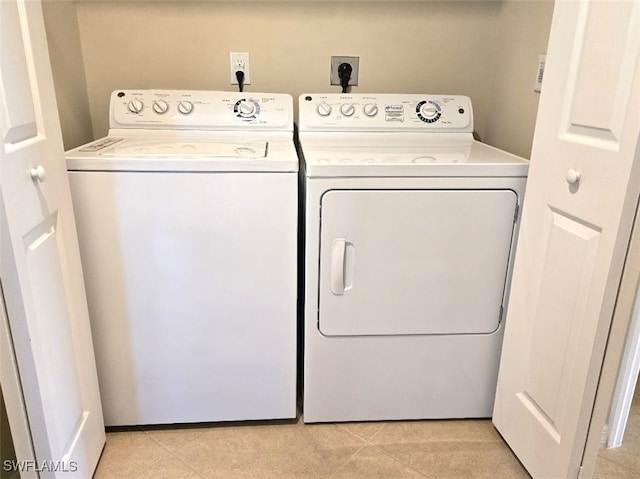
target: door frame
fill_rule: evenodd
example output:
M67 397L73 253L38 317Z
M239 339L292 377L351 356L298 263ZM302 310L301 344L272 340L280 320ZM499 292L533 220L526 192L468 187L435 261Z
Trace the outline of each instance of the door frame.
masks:
M637 381L640 368L640 284L636 294L635 304L629 326L624 354L620 368L608 421L608 433L607 448L619 447L622 443L635 390L638 385Z
M604 433L608 418L626 346L634 308L640 282L640 195L636 202L633 225L631 233L615 307L610 328L593 409L583 456L579 479L594 477L598 458L598 453L606 440ZM636 148L636 159L640 154L640 136Z

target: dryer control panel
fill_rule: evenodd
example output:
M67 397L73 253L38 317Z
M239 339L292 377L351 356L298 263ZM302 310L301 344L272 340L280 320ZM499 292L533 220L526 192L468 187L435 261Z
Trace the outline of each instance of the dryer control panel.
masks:
M213 91L155 90L117 90L112 93L110 101L110 129L130 129L137 128L171 130L266 130L293 131L293 98L287 94L248 93Z
M392 130L438 132L473 132L473 117L471 99L465 96L452 95L402 94L304 94L299 97L300 131L387 131Z

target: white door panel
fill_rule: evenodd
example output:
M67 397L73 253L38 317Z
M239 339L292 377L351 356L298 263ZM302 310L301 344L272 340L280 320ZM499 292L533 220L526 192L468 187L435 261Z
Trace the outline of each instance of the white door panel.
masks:
M8 0L0 2L0 12L2 53L0 57L0 131L2 146L0 185L2 205L2 241L0 245L0 271L15 354L38 467L48 464L40 477L91 477L105 440L85 295L69 189L40 3L35 1Z
M76 369L72 338L67 324L70 312L67 308L66 300L68 284L64 277L64 259L60 257L60 242L63 241L59 232L58 215L54 213L26 235L24 239L27 260L28 298L33 304L33 312L27 316L28 326L31 334L32 348L38 352L34 357L36 369L41 373L41 390L49 400L43 401L44 415L49 430L54 431L56 437L51 446L58 446L58 450L52 449L52 457L63 457L67 452L63 449L70 437L77 437L77 428L82 426L84 414L80 393L81 387ZM65 397L64 402L56 401L57 397Z
M321 333L328 335L460 334L491 334L499 327L518 196L511 190L336 190L324 194L322 201L319 326Z
M534 479L576 478L579 470L605 346L639 191L637 149L640 130L640 82L638 72L640 45L640 1L561 1L556 2L523 213L507 315L505 335L494 413L494 423Z
M11 145L35 137L37 133L36 116L29 81L30 75L28 69L25 46L22 31L25 25L18 20L20 16L18 11L19 5L12 1L1 3L0 8L1 36L4 54L0 56L2 80L0 86L0 91L2 98L0 105L0 120L3 132L3 140L6 145Z

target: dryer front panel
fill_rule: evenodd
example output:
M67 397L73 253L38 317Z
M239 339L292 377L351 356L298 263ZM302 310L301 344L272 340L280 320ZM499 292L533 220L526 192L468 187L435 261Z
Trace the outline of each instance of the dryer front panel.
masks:
M436 190L330 190L321 197L319 309L319 331L328 336L482 334L491 334L499 328L517 207L517 194L509 189L476 190L462 189Z

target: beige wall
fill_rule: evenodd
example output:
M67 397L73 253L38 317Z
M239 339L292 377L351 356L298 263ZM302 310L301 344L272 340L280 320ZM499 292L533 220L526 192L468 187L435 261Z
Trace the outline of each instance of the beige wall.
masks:
M111 90L125 88L232 89L229 80L229 51L246 51L250 53L252 83L246 91L288 92L294 95L310 91L340 91L329 85L330 55L355 55L360 57L359 92L417 92L466 94L472 97L477 113L477 129L482 132L492 73L493 50L487 47L495 42L496 26L500 3L489 1L406 2L398 1L376 2L225 2L221 1L179 2L78 2L78 14L95 136L105 135L107 128L107 103Z
M492 145L527 158L530 156L540 93L533 92L539 54L546 54L554 2L550 0L537 0L533 1L511 0L504 3L498 18L498 32L494 49L494 72L491 84L490 105L486 122L484 141Z
M552 5L549 1L459 1L453 0L441 1L233 1L96 1L76 0L77 26L71 15L52 17L52 8L45 9L49 37L79 33L93 137L105 136L108 128L108 101L111 91L122 88L233 89L229 81L229 51L246 51L250 53L252 83L245 91L289 92L295 97L304 92L340 91L329 85L330 55L354 55L360 57L359 84L353 92L409 92L463 94L470 96L474 104L476 129L484 141L525 156L529 154L539 95L532 90L537 58L546 49ZM75 124L67 119L80 111L83 118L86 105L79 90L77 103L59 102L65 138L90 123ZM62 49L52 52L53 67L64 63L67 53ZM60 74L56 76L57 89L72 93L77 87L58 87L65 78ZM52 51L63 46L52 42Z
M43 11L56 94L58 105L65 149L69 149L92 140L93 136L80 39L75 2L71 0L43 0Z

